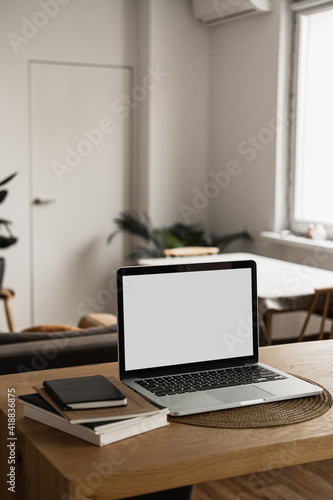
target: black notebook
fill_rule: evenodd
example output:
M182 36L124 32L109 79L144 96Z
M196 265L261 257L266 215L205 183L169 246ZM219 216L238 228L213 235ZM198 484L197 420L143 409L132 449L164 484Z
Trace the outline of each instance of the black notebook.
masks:
M106 378L100 375L93 375L93 376L48 380L44 381L43 385L46 390L58 405L64 410L73 410L95 408L102 408L119 406L123 406L127 404L126 396Z

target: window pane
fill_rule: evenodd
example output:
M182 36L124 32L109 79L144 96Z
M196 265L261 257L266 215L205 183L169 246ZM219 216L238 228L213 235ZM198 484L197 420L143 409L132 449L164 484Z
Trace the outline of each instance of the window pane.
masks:
M332 62L333 48L333 8L319 12L300 15L299 55L297 101L296 146L295 199L295 220L333 224L333 66Z

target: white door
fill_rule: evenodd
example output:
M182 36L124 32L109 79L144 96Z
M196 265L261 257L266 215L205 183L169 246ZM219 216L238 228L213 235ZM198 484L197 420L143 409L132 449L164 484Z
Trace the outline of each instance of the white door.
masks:
M124 261L122 237L116 238L110 246L105 241L113 228L112 219L130 204L129 191L130 126L129 119L114 112L116 100L129 92L130 70L125 67L35 62L30 63L30 82L31 100L30 127L32 149L31 153L32 255L32 307L33 325L55 323L76 324L79 317L89 312L115 311L116 300L115 271Z

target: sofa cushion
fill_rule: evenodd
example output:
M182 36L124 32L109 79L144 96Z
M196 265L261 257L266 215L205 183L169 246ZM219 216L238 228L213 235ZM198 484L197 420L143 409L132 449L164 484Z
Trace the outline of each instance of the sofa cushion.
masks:
M54 332L63 331L74 330L78 330L81 328L74 326L67 325L53 324L48 324L46 325L36 325L22 330L22 333L29 332Z
M38 341L45 340L53 340L59 338L83 337L97 334L112 333L117 332L117 325L109 325L111 326L106 326L89 328L76 330L71 330L52 332L20 332L0 333L0 344L6 344Z

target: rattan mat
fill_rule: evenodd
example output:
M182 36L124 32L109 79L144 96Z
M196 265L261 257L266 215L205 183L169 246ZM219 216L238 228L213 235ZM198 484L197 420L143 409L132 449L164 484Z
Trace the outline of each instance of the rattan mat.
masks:
M253 428L279 426L293 424L303 422L315 418L324 414L332 405L332 396L326 389L316 382L315 384L323 388L323 393L319 395L276 402L210 412L203 413L179 417L169 416L168 419L173 422L192 425L208 427L229 428ZM311 382L311 380L299 377L306 381Z

